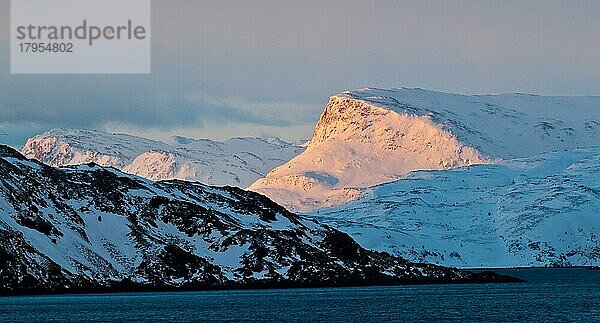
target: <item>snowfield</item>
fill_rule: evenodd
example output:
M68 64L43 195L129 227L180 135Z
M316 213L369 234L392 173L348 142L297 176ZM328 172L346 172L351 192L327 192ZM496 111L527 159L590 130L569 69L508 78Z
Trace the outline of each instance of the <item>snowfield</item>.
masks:
M507 161L492 165L479 165L444 171L419 171L411 173L400 180L371 188L359 199L350 203L314 212L312 217L348 233L367 248L387 251L414 261L434 263L465 268L539 266L600 266L600 148L570 150Z

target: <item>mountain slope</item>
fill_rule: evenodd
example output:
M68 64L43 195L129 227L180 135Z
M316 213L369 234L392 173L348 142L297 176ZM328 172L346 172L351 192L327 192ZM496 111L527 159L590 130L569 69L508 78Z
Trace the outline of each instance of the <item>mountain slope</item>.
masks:
M386 90L368 89L349 91L332 96L315 129L313 137L304 152L251 185L249 189L262 193L292 210L305 212L346 202L358 198L364 188L395 180L414 170L442 170L478 164L489 164L499 160L563 149L600 144L600 119L597 110L600 105L600 97L544 97L520 94L469 96L403 88Z
M398 181L373 187L361 198L351 203L315 212L312 217L348 233L365 247L389 252L413 261L424 261L451 266L470 267L567 266L600 266L600 148L563 151L501 162L495 165L480 165L445 171L421 171L412 173Z
M301 152L303 148L275 139L247 138L233 138L224 142L219 142L206 139L198 140L175 136L169 144L163 142L122 134L114 134L93 130L71 129L54 129L29 139L22 149L22 153L27 157L36 159L51 166L79 165L93 162L103 166L111 166L126 172L154 180L178 179L196 181L211 185L230 185L245 187L274 168L284 163Z
M261 195L231 187L214 188L197 183L171 181L158 183L93 164L60 168L53 168L25 158L10 147L0 146L0 284L0 293L43 292L119 289L127 290L140 289L253 287L312 286L358 284L385 284L439 282L505 281L511 279L490 273L478 275L426 264L414 264L387 254L365 250L347 235L329 227L293 214Z

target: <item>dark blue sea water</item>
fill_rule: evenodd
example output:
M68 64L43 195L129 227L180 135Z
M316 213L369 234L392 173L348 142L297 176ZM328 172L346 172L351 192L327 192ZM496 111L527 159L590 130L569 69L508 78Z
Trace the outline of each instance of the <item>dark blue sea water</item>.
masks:
M433 285L385 287L222 291L165 293L124 293L118 294L9 297L0 298L0 321L80 321L89 320L112 321L187 321L222 320L241 321L247 320L278 321L427 321L451 320L472 321L600 321L600 270L574 269L522 269L518 270L503 270L499 272L527 279L528 283L510 284Z

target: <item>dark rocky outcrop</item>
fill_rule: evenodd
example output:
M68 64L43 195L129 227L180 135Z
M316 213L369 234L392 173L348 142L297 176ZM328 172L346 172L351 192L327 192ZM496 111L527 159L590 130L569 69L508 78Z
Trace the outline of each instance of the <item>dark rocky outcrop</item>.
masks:
M454 269L424 264L415 264L389 254L366 250L346 234L289 212L262 195L231 187L210 187L197 183L178 181L154 182L93 164L61 168L53 168L25 158L9 147L0 146L0 294L100 291L331 286L431 283L499 282L514 279L492 273L474 274Z

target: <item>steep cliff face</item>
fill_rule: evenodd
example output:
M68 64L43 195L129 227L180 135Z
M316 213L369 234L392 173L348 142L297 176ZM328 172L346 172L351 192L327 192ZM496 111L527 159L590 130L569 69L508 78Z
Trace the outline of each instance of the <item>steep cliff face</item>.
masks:
M368 102L343 96L334 96L330 100L315 129L313 136L304 152L287 163L273 170L266 177L254 182L250 189L264 194L293 210L303 212L347 202L359 196L363 188L395 180L414 170L435 169L448 169L491 162L476 150L459 142L455 136L440 125L434 123L429 115L412 115L383 108Z
M520 94L469 96L403 88L399 89L365 89L342 92L332 97L316 127L313 137L304 152L251 185L250 189L264 194L292 210L305 212L346 202L357 198L365 188L399 179L412 171L452 169L477 164L489 164L500 160L552 151L600 144L600 122L597 115L600 97L544 97Z
M182 181L155 182L92 164L60 168L55 168L27 159L11 148L0 145L0 293L41 292L84 290L133 289L261 287L387 284L437 282L465 282L505 280L497 275L478 275L431 265L415 264L387 254L365 250L346 234L289 212L262 195L231 187L218 188Z
M51 166L79 165L93 162L99 165L112 167L153 180L161 180L176 179L196 181L211 185L229 185L245 187L274 168L284 163L301 152L304 148L275 139L249 138L233 138L224 142L208 140L197 140L181 137L174 137L171 144L123 134L114 134L93 130L71 129L55 129L29 139L22 149L22 153L29 158L33 158Z

